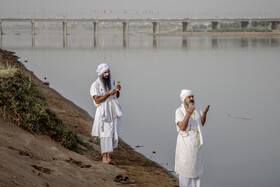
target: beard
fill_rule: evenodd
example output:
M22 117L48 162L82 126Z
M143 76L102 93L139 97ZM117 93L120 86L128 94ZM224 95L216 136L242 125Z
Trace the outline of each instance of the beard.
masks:
M110 82L111 78L110 80L110 75L106 78L107 77L102 77L102 80L104 84L105 88L107 91L111 90L111 80Z
M192 100L188 102L186 102L186 104L188 107L193 106L194 106L195 102L196 101Z

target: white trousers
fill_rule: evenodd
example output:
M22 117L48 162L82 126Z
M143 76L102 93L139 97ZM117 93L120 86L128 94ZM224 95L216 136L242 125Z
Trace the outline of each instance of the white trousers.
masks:
M101 137L100 140L101 151L102 155L104 153L109 153L113 152L113 148L114 150L118 145L118 140L116 140L112 137Z
M179 175L179 186L182 187L200 187L200 180L199 176L198 178L187 178L183 176Z

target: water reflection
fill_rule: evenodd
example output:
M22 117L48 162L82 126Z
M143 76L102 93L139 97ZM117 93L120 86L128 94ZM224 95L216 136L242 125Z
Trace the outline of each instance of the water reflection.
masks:
M153 48L158 48L160 45L160 39L159 41L160 37L157 35L153 35Z
M187 36L183 36L182 39L182 46L183 48L187 48L188 46L188 37Z
M241 47L246 47L246 49L249 45L249 38L241 38L241 43L240 41Z
M63 35L63 48L66 48L67 46L67 36L65 35Z
M280 38L271 38L271 45L274 46L279 46L280 44Z
M126 33L124 33L123 36L123 46L124 48L128 47L129 43L129 35Z
M32 35L32 48L35 48L35 35Z
M97 48L99 44L99 38L97 34L95 32L94 37L94 45L93 43L94 48Z
M219 39L217 38L212 38L212 48L218 48Z
M61 48L98 48L96 47L106 48L110 47L111 48L121 46L124 48L130 48L129 44L131 40L131 42L133 47L143 47L141 46L156 48L165 47L166 45L164 42L162 46L160 44L160 35L153 35L151 39L152 41L152 46L147 40L151 35L141 35L141 39L139 35L127 35L129 34L121 35L123 34L105 35L107 36L101 34L102 38L102 43L100 43L100 34L95 34L82 37L78 35L36 35L28 35L23 34L11 35L6 35L0 36L0 46L4 47L13 45L8 40L14 36L20 41L21 41L22 45L16 45L12 47L17 48L17 47L46 48L52 47ZM191 48L195 49L197 45L200 45L204 43L203 48L209 48L222 49L226 47L234 47L232 41L234 38L234 43L244 48L255 47L269 46L271 47L280 46L280 37L275 36L267 37L206 37L210 39L210 46L207 40L202 40L198 37L186 36L182 36L180 40L173 41L167 42L168 46L174 48ZM110 40L112 39L116 41L112 43ZM136 40L138 45L134 45ZM163 37L168 38L167 35ZM26 42L27 39L30 42ZM142 39L144 36L145 40ZM62 41L61 43L58 41ZM139 42L143 41L143 43Z

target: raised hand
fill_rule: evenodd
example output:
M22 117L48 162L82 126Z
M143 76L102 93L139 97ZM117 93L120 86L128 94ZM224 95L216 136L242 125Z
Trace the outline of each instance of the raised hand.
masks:
M208 114L207 113L210 107L210 105L207 105L203 112L204 114Z
M121 90L121 86L118 84L117 83L116 90L116 91L120 91Z
M190 114L192 114L195 109L194 105L193 105L189 107L186 105L185 106L186 112Z

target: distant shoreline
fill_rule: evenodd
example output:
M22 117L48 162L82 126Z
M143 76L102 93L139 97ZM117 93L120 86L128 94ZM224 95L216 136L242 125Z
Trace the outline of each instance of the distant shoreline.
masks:
M279 36L280 34L280 32L274 31L272 32L186 32L168 33L161 33L157 35L161 36Z
M151 30L141 30L137 31L133 30L131 31L130 29L129 34L129 35L133 35L142 34L146 35L163 36L276 36L280 35L280 31L264 32L252 32L248 31L240 32L214 31L208 32L210 31L196 31L180 32L172 30L164 30L162 31L158 34L153 34ZM29 34L27 33L33 34L29 31L25 30L10 30L10 32L4 32L3 35L10 35L10 34L14 35ZM38 30L35 35L46 34L63 34L63 32L59 30ZM68 31L67 35L77 34L81 33L82 34L93 34L93 31L87 30L74 30L69 32ZM101 30L100 29L99 34L123 34L123 30L111 30L109 31L105 29L106 30Z

